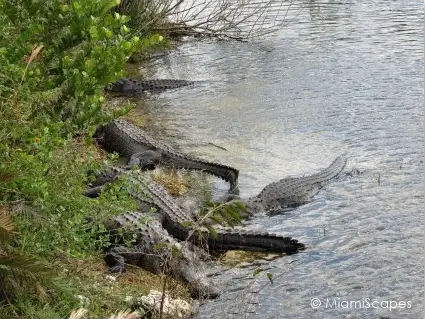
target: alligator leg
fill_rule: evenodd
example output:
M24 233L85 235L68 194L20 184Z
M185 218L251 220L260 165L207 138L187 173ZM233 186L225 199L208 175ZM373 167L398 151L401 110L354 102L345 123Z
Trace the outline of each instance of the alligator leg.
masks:
M135 153L136 154L131 155L130 160L129 158L127 165L132 166L136 165L138 166L142 169L153 169L160 164L161 160L161 153L157 151L149 150L147 150L147 151Z
M107 183L111 183L117 180L122 173L121 171L117 170L113 167L110 167L95 176L95 180L89 184L89 187L93 187L100 186L107 184ZM125 166L123 169L126 170Z
M104 187L104 185L100 185L100 186L91 187L86 190L83 194L85 196L91 198L95 198L99 197L99 196L101 192Z

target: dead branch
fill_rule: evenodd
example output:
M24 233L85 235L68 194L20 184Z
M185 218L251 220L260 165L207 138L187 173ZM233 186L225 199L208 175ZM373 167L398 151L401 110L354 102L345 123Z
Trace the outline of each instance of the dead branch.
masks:
M285 25L288 13L292 6L292 0L186 0L123 0L117 11L131 16L135 22L136 28L173 35L186 36L226 38L240 40L246 40L274 32Z

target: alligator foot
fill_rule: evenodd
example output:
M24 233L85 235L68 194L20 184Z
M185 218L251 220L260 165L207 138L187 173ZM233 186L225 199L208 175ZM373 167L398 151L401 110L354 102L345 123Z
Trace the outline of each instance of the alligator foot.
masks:
M100 185L102 186L90 187L82 194L85 196L91 198L96 198L100 196L100 194L104 188L104 185Z
M148 151L140 152L136 153L132 155L128 161L127 165L132 166L136 165L142 169L142 170L145 169L152 170L160 164L161 160L162 157L160 152L155 151L151 150L146 150Z
M222 204L230 202L236 200L241 200L241 197L237 194L233 193L235 192L230 192L220 197L216 202Z
M124 257L116 253L109 252L105 254L104 259L105 262L109 268L110 273L121 273L126 272L125 265L125 261Z

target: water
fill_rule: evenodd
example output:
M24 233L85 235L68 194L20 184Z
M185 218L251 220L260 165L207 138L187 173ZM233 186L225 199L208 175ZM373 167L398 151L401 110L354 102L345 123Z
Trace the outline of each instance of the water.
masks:
M242 196L254 195L269 183L285 176L313 173L326 166L340 153L349 152L349 162L346 171L358 168L363 174L344 177L332 183L319 193L312 202L281 216L256 220L249 227L293 236L307 245L306 252L272 261L268 266L275 279L271 285L265 275L258 275L256 281L259 290L254 313L242 312L235 317L262 318L424 318L424 252L423 75L423 7L419 1L334 1L324 2L308 1L288 15L288 25L278 33L250 43L230 42L204 42L186 43L165 59L153 62L149 69L152 77L178 78L206 80L204 85L163 94L149 102L152 117L165 126L168 139L186 152L240 168L240 188ZM225 318L236 302L245 302L246 291L236 295L229 289L239 282L228 272L216 277L223 282L225 292L220 299L204 304L198 318ZM216 194L224 191L228 185L215 180ZM311 307L311 298L317 298L323 303L317 310Z

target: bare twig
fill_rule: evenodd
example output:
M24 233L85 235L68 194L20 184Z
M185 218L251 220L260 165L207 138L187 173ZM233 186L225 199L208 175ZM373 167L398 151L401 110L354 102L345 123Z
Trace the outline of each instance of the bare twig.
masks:
M163 0L154 1L142 0L138 1L124 0L119 7L120 12L140 13L141 22L148 26L153 32L167 32L171 34L187 36L215 37L241 40L245 40L273 32L284 26L287 16L293 1L263 0Z

